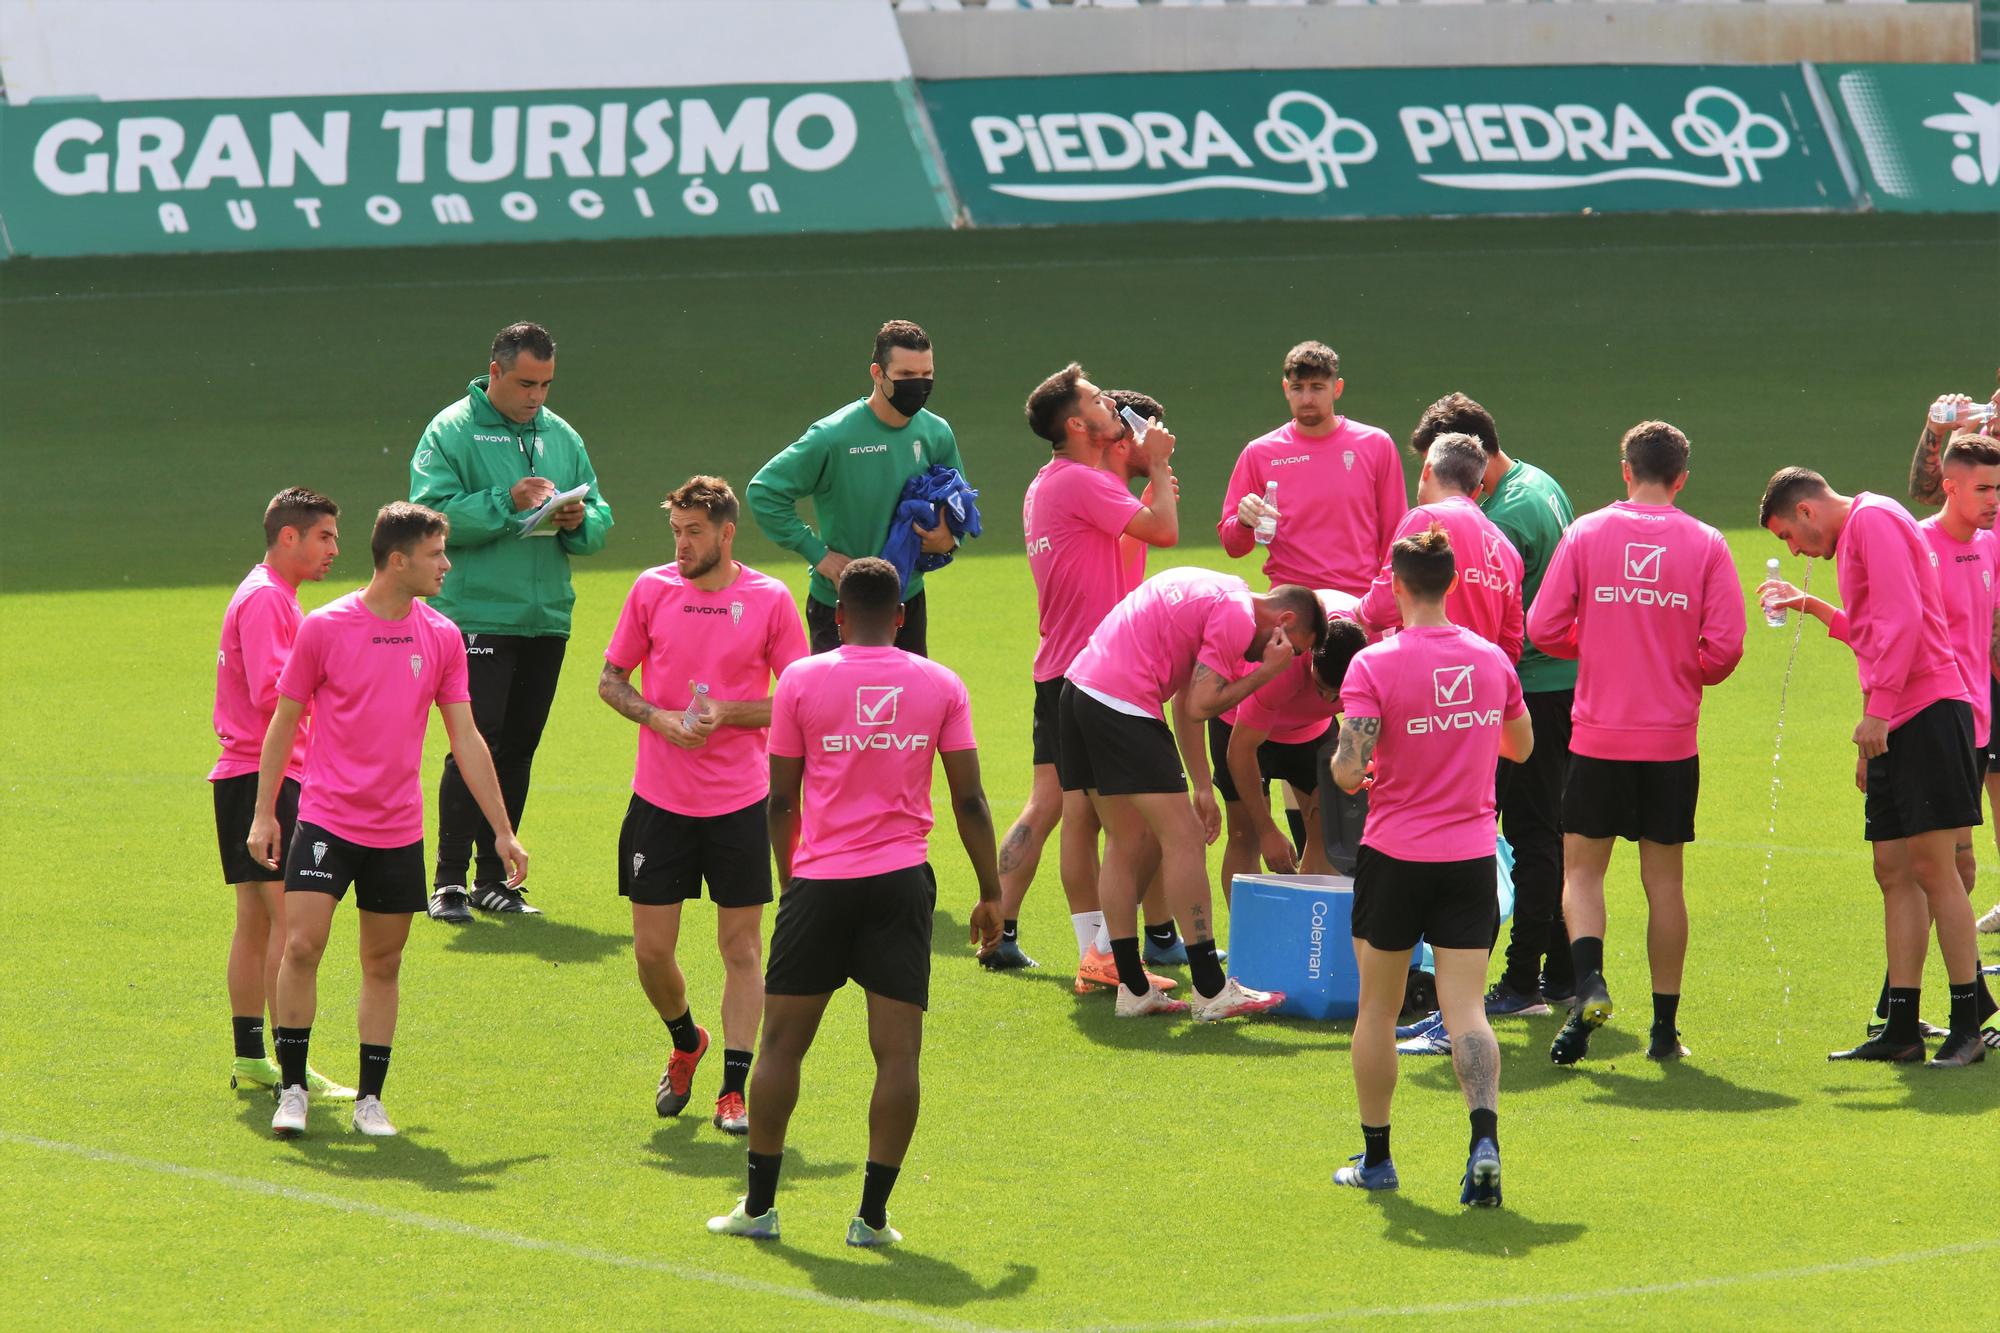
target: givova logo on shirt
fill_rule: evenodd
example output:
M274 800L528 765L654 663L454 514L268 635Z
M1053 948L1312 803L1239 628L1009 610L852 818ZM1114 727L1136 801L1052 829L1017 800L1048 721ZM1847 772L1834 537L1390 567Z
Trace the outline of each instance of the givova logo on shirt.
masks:
M823 751L835 753L876 750L912 752L928 750L930 737L922 734L898 734L878 731L865 735L829 734L821 737ZM903 686L857 686L855 698L856 725L875 729L895 723Z
M1653 586L1661 580L1668 548L1662 544L1628 542L1624 548L1621 583L1614 585L1600 585L1592 590L1593 601L1604 604L1629 604L1666 609L1687 610L1691 604L1684 593L1663 591Z
M1501 553L1501 544L1504 538L1496 533L1483 534L1484 556L1484 568L1468 567L1463 575L1468 585L1486 587L1504 596L1512 593L1513 581L1507 576Z
M1464 664L1434 668L1433 673L1434 711L1409 718L1406 723L1406 732L1412 736L1454 731L1467 731L1500 724L1500 709L1481 710L1473 708L1473 665Z

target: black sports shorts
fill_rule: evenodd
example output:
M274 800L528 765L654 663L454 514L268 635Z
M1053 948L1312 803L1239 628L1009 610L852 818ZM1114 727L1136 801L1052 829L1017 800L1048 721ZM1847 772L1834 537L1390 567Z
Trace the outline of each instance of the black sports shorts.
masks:
M1421 939L1435 948L1491 950L1498 933L1497 871L1495 855L1449 862L1422 862L1397 859L1363 843L1359 851L1351 913L1351 934L1385 953L1413 949Z
M631 798L619 838L618 886L620 895L642 905L662 906L700 897L704 880L714 904L725 908L760 906L773 899L769 834L766 819L767 801L762 798L738 810L714 816L686 816L654 805L635 793Z
M254 816L258 774L248 773L212 782L216 827L224 882L230 885L273 882L283 879L282 863L278 870L258 863L248 852L247 839ZM280 831L280 848L288 847L294 834L300 787L297 781L288 777L281 781L275 808Z
M846 879L794 879L780 897L765 976L766 994L804 996L832 993L851 980L869 992L927 1009L933 915L936 901L935 879L927 862L882 874Z

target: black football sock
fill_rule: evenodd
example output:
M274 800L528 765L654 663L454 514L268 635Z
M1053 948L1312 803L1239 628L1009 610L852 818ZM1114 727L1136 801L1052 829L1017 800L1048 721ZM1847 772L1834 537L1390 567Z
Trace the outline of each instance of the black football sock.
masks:
M279 1026L273 1029L273 1043L280 1068L282 1087L305 1086L311 1027L291 1028Z
M1902 987L1889 987L1885 1027L1880 1040L1902 1044L1917 1043L1920 1039L1918 1008L1920 987Z
M859 1212L860 1219L870 1227L878 1230L887 1225L886 1204L901 1169L867 1160L864 1171L864 1184Z
M364 1043L360 1045L359 1081L357 1096L380 1098L390 1063L391 1049L390 1045L376 1045Z
M678 1019L665 1019L675 1050L682 1052L694 1052L699 1044L698 1029L692 1018L690 1007Z
M1482 1138L1492 1140L1497 1150L1497 1109L1472 1109L1470 1113L1471 1133L1471 1140L1468 1151L1474 1149Z
M1285 811L1289 834L1296 853L1302 857L1307 835L1307 831L1303 815L1299 810L1288 807Z
M1975 973L1974 982L1977 988L1977 1001L1976 1022L1982 1024L2000 1010L2000 1004L1996 1004L1983 973Z
M1147 924L1145 930L1147 941L1157 948L1166 949L1171 948L1178 938L1176 923L1170 919L1162 925Z
M1018 919L1008 919L1003 922L1002 939L1009 941L1018 941Z
M1390 1159L1390 1128L1387 1124L1380 1126L1370 1126L1363 1123L1362 1128L1364 1139L1364 1150L1363 1167L1378 1166Z
M240 1059L260 1060L265 1058L264 1029L264 1019L261 1015L254 1017L232 1016L232 1022L235 1056Z
M752 1061L752 1051L725 1048L723 1079L720 1095L726 1095L733 1092L741 1096L745 1093L748 1075Z
M1579 988L1586 979L1594 975L1602 977L1604 942L1602 937L1580 937L1573 941L1571 947L1574 977Z
M1879 995L1875 1013L1878 1020L1886 1020L1888 1014L1889 988L1888 977L1886 971Z
M1110 942L1116 967L1121 983L1136 995L1145 993L1149 988L1140 953L1138 937L1113 938Z
M1218 957L1217 945L1213 939L1196 942L1190 941L1186 946L1191 980L1197 992L1205 999L1213 997L1223 989L1226 978Z
M747 1215L754 1218L769 1212L773 1206L782 1162L782 1152L766 1155L751 1150L747 1153L748 1169L748 1187L743 1207Z
M1652 999L1654 1012L1653 1027L1657 1030L1674 1030L1676 1026L1678 1005L1680 1000L1680 994L1665 994L1654 991Z
M1978 1013L1979 987L1973 982L1949 985L1950 1007L1949 1030L1954 1037L1971 1034L1977 1031L1980 1020Z

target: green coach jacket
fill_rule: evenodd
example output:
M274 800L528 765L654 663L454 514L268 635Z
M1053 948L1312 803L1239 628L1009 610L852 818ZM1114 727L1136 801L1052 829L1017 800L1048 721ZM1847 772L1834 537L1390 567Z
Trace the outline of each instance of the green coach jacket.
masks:
M410 499L447 515L451 525L447 547L452 566L431 605L451 619L463 632L565 638L570 634L574 595L568 559L601 551L614 521L581 438L562 418L543 407L529 424L515 424L493 407L486 396L487 375L470 381L466 397L441 411L424 430L410 463ZM522 538L510 488L530 474L547 478L561 491L588 484L584 521L575 531Z

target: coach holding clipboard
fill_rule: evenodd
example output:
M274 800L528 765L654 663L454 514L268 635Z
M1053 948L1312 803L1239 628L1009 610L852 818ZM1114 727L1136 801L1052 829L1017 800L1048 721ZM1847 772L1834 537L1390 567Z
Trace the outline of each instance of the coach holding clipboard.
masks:
M544 405L555 375L555 343L543 327L519 322L500 331L493 341L488 373L470 381L465 396L439 413L427 427L410 462L410 499L448 516L450 570L431 606L453 620L465 638L473 720L490 750L510 820L521 825L533 759L553 701L570 629L574 597L568 559L602 551L613 520L580 435ZM438 852L429 916L453 923L469 922L471 905L493 913L535 913L518 890L508 887L490 829L452 758L447 758L440 786ZM580 488L583 494L542 514L552 500Z

